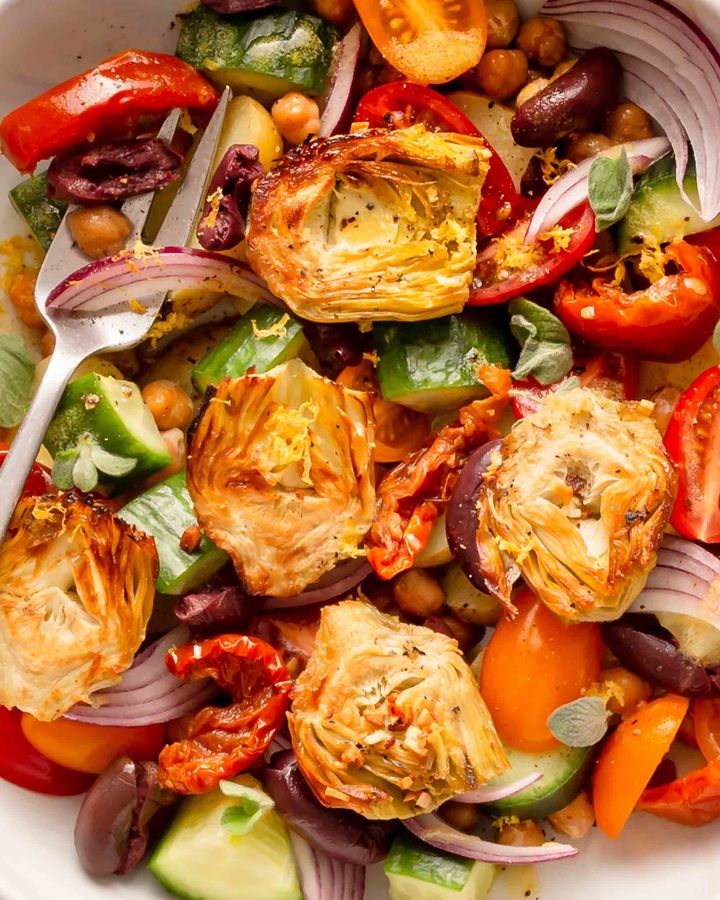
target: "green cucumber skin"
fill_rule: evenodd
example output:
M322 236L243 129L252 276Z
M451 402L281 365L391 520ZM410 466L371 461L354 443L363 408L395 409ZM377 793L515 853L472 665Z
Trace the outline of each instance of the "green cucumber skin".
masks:
M292 317L285 324L285 336L273 335L263 338L256 337L253 325L260 331L270 328L284 316L280 310L265 304L257 304L240 319L229 333L195 365L192 376L195 387L203 394L208 387L218 384L223 377L241 377L252 366L257 373L263 373L291 358L298 357L306 343L301 323Z
M206 582L210 577L227 563L229 557L204 535L198 549L191 554L181 549L180 540L186 529L197 523L192 503L187 488L185 472L181 472L155 485L134 499L117 513L119 517L155 539L159 562L157 588L160 593L176 596L181 595Z
M487 396L488 392L475 375L477 365L489 364L504 368L511 367L513 350L509 334L492 311L477 311L417 323L379 324L373 331L379 361L377 367L378 378L383 397L426 412L439 413L453 408L459 396L467 395L464 400Z
M10 190L9 196L13 206L26 223L35 238L44 250L48 250L68 206L66 202L49 198L47 173L43 172L27 178Z
M215 80L239 86L246 80L252 86L278 96L290 90L299 90L319 95L324 91L337 37L336 30L319 18L291 11L276 11L250 18L244 15L222 16L202 4L184 17L177 48L177 55Z
M590 774L595 758L594 748L574 748L562 747L555 751L539 754L521 752L505 747L512 768L493 782L512 781L538 770L543 772L543 778L521 792L501 800L484 805L484 809L497 816L514 815L521 819L540 819L545 818L567 805L577 796ZM563 755L567 759L555 778L549 770L548 759L556 765Z
M395 839L384 864L385 875L395 874L413 877L419 880L436 884L459 892L463 889L473 868L473 861L452 855L430 847L413 838L409 835L400 834Z

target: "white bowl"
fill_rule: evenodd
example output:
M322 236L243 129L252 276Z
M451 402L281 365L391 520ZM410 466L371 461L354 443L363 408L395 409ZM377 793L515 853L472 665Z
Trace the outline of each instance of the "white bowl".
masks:
M492 889L492 900L638 900L718 900L720 896L720 823L700 829L689 829L642 814L634 816L619 841L612 841L596 830L580 844L582 853L570 861L514 869L503 874ZM118 51L131 47L172 51L174 47L173 15L185 5L181 0L0 0L0 116L44 89ZM46 797L26 791L0 780L0 900L134 900L168 896L143 869L125 878L89 879L78 865L73 848L72 833L79 799ZM7 162L0 159L0 238L21 231L19 220L3 197L19 177ZM720 44L720 4L715 0L689 0L680 3ZM367 893L368 900L385 900L384 876L374 872ZM524 0L523 6L530 12L541 4L535 0ZM8 317L0 319L0 331L9 329Z

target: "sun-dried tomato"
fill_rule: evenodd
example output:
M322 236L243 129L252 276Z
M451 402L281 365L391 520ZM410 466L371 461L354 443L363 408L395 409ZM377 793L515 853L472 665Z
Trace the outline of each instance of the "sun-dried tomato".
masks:
M227 707L206 707L190 718L184 726L185 737L165 747L159 757L159 781L165 786L181 794L202 793L216 788L221 780L231 778L246 769L262 755L285 720L292 680L278 652L263 640L245 635L225 634L199 642L195 641L170 651L165 659L169 670L179 678L197 679L211 677L233 700Z

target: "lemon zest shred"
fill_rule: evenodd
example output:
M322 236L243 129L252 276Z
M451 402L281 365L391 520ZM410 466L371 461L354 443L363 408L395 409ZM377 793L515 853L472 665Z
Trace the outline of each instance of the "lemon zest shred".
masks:
M290 318L289 314L284 314L280 319L267 329L259 329L255 319L251 320L253 334L256 339L262 339L270 337L285 337L287 333L286 326Z
M143 314L147 311L147 307L141 303L135 297L128 299L128 305L131 311L139 314Z
M540 162L541 166L541 176L545 184L551 185L576 166L570 160L557 158L557 150L554 146L547 149L539 152L536 155Z
M559 223L547 231L540 234L538 238L541 241L552 241L553 245L553 250L556 254L569 248L572 237L577 233L577 228L563 228Z
M220 206L224 195L223 192L222 187L218 187L214 192L207 197L207 201L210 205L210 209L208 213L201 222L202 227L214 228L216 224L220 209Z

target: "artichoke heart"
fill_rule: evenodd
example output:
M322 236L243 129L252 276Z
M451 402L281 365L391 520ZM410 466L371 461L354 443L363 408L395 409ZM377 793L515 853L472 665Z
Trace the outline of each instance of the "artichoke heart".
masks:
M637 597L656 561L656 553L671 511L677 477L651 416L652 406L649 402L618 402L590 389L578 389L550 394L537 413L519 421L497 450L479 488L477 508L477 543L482 573L492 593L513 613L510 597L511 585L520 575L550 609L569 620L604 621L618 619Z
M453 639L422 626L407 624L365 602L349 600L324 608L312 655L295 685L289 721L291 737L300 768L319 800L326 806L352 809L370 819L406 818L431 811L458 794L475 788L505 770L508 763L475 679Z
M431 318L459 312L467 301L476 257L476 219L489 153L481 139L461 135L429 132L422 124L392 132L375 131L314 141L288 153L281 163L257 182L247 227L248 258L253 268L298 315L315 321L414 320Z
M188 485L201 529L229 554L249 593L288 598L303 591L343 559L364 554L359 547L372 522L375 500L373 448L374 424L369 394L348 390L316 373L299 360L291 360L263 374L224 379L200 416L192 439L188 467Z
M153 539L133 529L101 505L66 493L39 498L26 496L18 504L5 540L0 547L0 705L22 709L43 721L53 720L79 702L88 702L92 693L117 683L130 665L143 638L155 595L157 555Z

